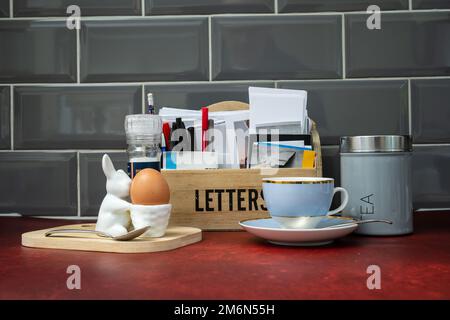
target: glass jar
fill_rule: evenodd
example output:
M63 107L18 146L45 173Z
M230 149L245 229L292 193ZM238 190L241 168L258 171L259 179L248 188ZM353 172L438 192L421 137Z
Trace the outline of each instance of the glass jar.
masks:
M128 174L132 179L141 169L150 168L160 171L161 167L161 146L162 123L161 119L158 115L148 114L138 114L136 115L127 115L125 119L125 129L127 142L128 146L127 151L129 160L128 161Z

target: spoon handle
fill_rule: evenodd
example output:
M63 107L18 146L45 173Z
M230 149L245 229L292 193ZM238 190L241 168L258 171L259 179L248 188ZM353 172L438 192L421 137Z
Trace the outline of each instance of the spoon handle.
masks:
M393 222L389 220L377 219L370 219L366 220L355 220L351 222L347 223L340 224L322 228L324 229L328 229L345 227L350 226L356 224L374 223L374 222L383 223L392 224Z
M394 223L393 222L389 220L379 219L369 219L365 220L355 220L355 222L353 223L360 224L370 223L377 222L390 224Z
M45 235L46 237L50 236L54 234L58 234L77 233L86 233L99 235L99 236L111 238L111 236L105 233L98 231L94 230L78 229L56 229L46 232Z

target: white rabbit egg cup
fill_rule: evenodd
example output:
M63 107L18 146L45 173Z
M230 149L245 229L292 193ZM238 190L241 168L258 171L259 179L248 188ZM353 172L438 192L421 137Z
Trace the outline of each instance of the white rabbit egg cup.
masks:
M107 233L113 236L120 236L134 229L145 227L150 225L152 227L143 235L149 237L160 237L165 234L168 224L172 207L171 204L155 205L136 205L129 202L129 196L131 181L130 177L122 170L115 170L113 163L108 155L104 154L102 161L102 165L103 171L107 179L106 186L107 193L102 202L100 207L95 230Z

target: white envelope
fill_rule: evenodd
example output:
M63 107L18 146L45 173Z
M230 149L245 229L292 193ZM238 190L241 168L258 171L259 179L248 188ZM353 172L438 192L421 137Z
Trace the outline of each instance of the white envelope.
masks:
M306 132L306 123L307 113L306 109L307 101L307 91L301 90L281 89L254 87L249 87L249 92L250 112L249 116L250 122L250 129L252 133L259 127L275 126L281 123L285 125L292 124L298 124L302 127L302 132Z

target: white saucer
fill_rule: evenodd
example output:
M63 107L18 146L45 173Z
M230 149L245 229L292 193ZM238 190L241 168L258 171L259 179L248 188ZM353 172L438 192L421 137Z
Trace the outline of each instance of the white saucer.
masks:
M325 215L315 228L307 229L287 229L271 218L248 220L240 222L240 225L247 231L274 244L293 246L319 246L328 244L339 238L343 237L353 232L358 226L356 223L348 224L352 221L347 218L334 217ZM346 225L339 226L344 223Z

